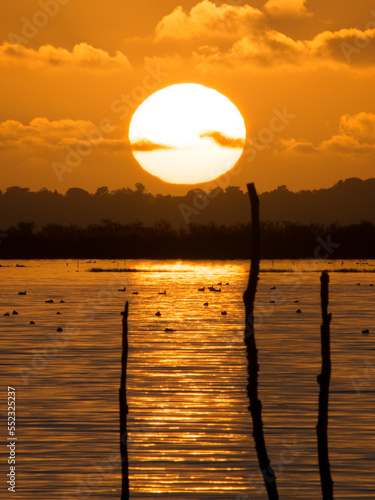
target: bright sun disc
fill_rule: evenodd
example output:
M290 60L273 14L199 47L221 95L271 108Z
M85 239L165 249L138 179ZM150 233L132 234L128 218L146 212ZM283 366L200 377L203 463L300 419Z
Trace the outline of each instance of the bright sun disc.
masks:
M129 139L135 158L146 171L168 183L183 184L193 184L211 181L233 168L242 154L245 142L246 132L244 121L238 109L229 99L218 92L202 85L189 83L172 85L153 94L140 105L132 117L129 132Z

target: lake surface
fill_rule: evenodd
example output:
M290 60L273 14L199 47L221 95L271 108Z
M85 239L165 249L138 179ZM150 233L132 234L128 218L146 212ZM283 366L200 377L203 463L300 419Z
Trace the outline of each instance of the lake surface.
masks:
M247 363L243 338L244 312L242 295L247 285L249 262L243 261L86 261L0 261L0 272L1 396L2 476L0 498L31 499L120 499L121 490L118 395L121 367L121 314L126 299L130 301L128 380L130 486L132 499L245 500L267 498L256 460L246 391ZM263 261L258 289L256 335L260 364L260 391L267 448L276 473L280 499L301 500L321 498L316 443L318 388L316 377L320 371L320 271L324 269L374 271L375 262L335 261ZM335 486L335 499L373 499L375 494L375 434L374 429L375 385L375 286L375 275L371 272L330 272L330 293L332 369L329 415L329 441L331 470ZM17 390L17 494L6 491L7 456L6 401L8 384ZM148 272L88 273L92 267L112 269L131 268ZM222 293L197 290L221 282ZM370 329L370 335L361 334L364 329Z

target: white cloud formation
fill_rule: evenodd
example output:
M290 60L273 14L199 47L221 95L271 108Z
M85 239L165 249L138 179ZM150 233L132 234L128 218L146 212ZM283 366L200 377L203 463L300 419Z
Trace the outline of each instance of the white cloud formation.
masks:
M243 59L250 60L259 65L265 65L278 64L288 62L294 63L299 61L303 56L306 49L304 42L300 41L296 41L289 37L281 33L274 30L266 30L262 36L255 36L251 34L243 38L234 44L228 55L229 59L233 56L234 60Z
M253 66L275 66L287 64L299 66L322 64L350 65L354 68L375 65L375 21L369 22L363 31L356 28L322 32L311 39L296 40L281 32L271 28L270 15L309 16L305 0L268 0L264 7L264 12L247 5L222 4L218 5L209 0L203 0L187 12L180 6L160 21L155 29L155 42L173 40L173 45L169 44L167 50L169 54L164 56L170 61L170 46L177 53L186 53L186 46L192 47L193 61L201 71L210 65L221 64L228 66L248 65ZM186 55L182 58L186 60Z
M334 32L326 31L319 34L311 40L296 40L280 32L265 27L264 29L249 33L238 40L226 51L221 50L215 46L206 45L198 48L193 54L198 64L209 64L220 63L230 66L237 66L247 64L255 66L275 66L288 64L300 67L322 64L351 66L355 69L375 66L375 28L364 31L357 29L344 29Z
M15 120L7 120L0 123L0 149L17 149L28 147L39 149L49 149L62 148L79 144L86 145L90 143L94 145L110 147L117 149L126 145L127 141L121 137L121 127L115 127L111 125L107 130L101 130L92 122L88 120L76 120L66 119L55 121L50 121L42 116L34 119L27 125Z
M375 114L365 112L361 112L354 115L346 114L340 117L339 128L338 133L316 145L307 140L285 139L280 140L281 150L287 153L300 153L304 154L309 153L327 152L343 154L373 154L375 151Z
M363 112L357 114L353 115L344 114L340 119L339 130L339 134L335 135L330 139L325 141L320 145L320 149L325 150L342 153L375 153L375 114Z
M86 43L81 43L74 46L71 52L65 49L55 47L51 45L45 45L40 47L36 50L22 45L5 42L0 47L0 64L6 65L15 64L21 64L30 67L40 66L57 67L57 68L66 67L97 69L112 69L121 68L130 69L131 67L129 60L122 52L118 51L113 57L107 52L101 49L97 49Z
M355 138L360 142L375 144L375 114L371 113L361 112L359 114L353 115L346 114L341 117L339 127L341 134L350 135Z
M273 16L278 16L276 17L285 16L293 16L302 17L311 16L312 14L307 11L306 6L306 0L268 0L264 7L265 12Z
M362 31L358 29L343 29L334 32L326 31L319 34L311 41L304 43L314 56L324 59L331 59L344 63L348 63L362 65L373 65L375 62L375 27Z
M218 6L214 3L208 0L203 0L192 8L190 13L185 13L184 9L180 6L175 9L172 13L164 17L158 24L155 31L157 40L168 39L178 39L183 40L202 37L206 39L215 37L220 38L228 38L233 39L245 34L251 28L257 25L264 18L264 14L259 10L248 5L240 6L225 4Z
M295 153L301 153L305 154L310 153L316 153L317 151L313 143L306 140L298 140L291 138L293 139L280 139L279 143L281 147L279 148L282 152Z

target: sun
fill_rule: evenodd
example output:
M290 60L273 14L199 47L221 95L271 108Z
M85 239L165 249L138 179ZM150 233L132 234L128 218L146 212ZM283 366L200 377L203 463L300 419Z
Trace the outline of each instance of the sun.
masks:
M158 91L145 100L134 113L129 127L129 139L134 156L144 170L166 182L177 184L194 184L211 181L233 168L241 156L245 145L246 130L243 118L236 106L226 97L215 90L199 84L187 83L173 85Z

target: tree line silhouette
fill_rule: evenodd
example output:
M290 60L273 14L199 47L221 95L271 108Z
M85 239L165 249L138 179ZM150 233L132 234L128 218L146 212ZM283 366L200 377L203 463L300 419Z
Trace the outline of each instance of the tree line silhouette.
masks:
M183 196L161 195L148 193L144 185L137 183L135 189L125 188L111 191L106 187L100 187L93 195L80 188L71 188L64 194L43 189L33 192L26 188L13 186L0 193L0 225L3 229L22 221L33 221L38 229L51 224L68 225L73 223L85 227L91 224L99 224L104 218L123 224L130 224L137 220L150 227L161 220L167 220L174 228L191 224L209 224L213 222L217 224L233 225L249 222L247 196L239 187L233 186L215 189L207 192L201 189L192 189ZM262 207L262 220L277 222L287 221L302 224L316 223L321 224L330 224L336 222L342 225L358 223L362 220L369 220L375 224L375 179L362 180L354 178L339 182L330 188L311 191L290 192L284 185L270 192L263 193L259 196Z
M68 258L91 259L163 258L216 259L249 259L247 250L251 244L251 224L219 225L212 222L208 224L191 224L176 229L167 221L162 220L149 227L138 221L128 224L123 224L109 220L105 220L98 224L91 224L85 227L74 224L67 225L49 224L38 230L34 222L22 222L1 231L6 234L8 238L2 239L0 247L0 258ZM335 259L375 259L375 224L369 221L363 221L357 224L342 226L335 223L330 225L265 222L261 223L262 245L261 251L264 259L330 258Z

